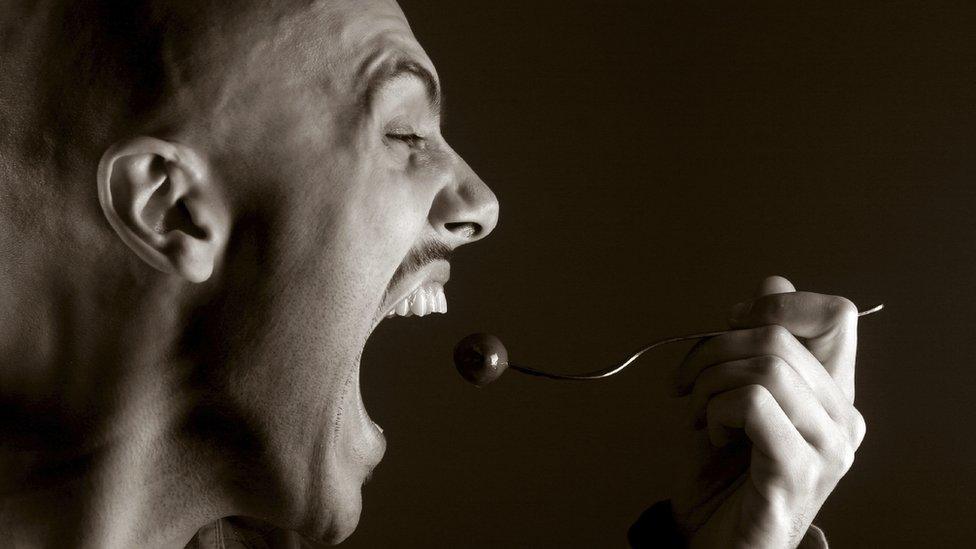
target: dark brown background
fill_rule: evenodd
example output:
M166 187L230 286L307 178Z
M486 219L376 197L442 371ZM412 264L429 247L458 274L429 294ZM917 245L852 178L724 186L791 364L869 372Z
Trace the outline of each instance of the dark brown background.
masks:
M516 360L553 368L584 369L621 359L631 349L661 336L722 327L728 305L745 298L765 274L784 274L800 288L845 295L864 307L884 301L887 311L862 322L857 399L870 427L856 463L817 518L835 547L961 547L971 540L976 474L972 412L976 261L973 177L976 172L976 8L921 2L835 8L731 2L555 1L436 2L413 0L402 3L415 31L438 67L449 97L445 134L500 196L501 223L493 237L458 254L449 288L450 315L383 323L366 349L363 374L364 396L374 418L386 428L390 448L367 491L366 514L348 547L622 547L626 528L646 505L668 496L668 475L684 403L665 397L664 380L684 349L663 350L623 376L597 384L562 384L510 374L483 391L465 384L451 366L450 351L458 337L479 329L499 334Z

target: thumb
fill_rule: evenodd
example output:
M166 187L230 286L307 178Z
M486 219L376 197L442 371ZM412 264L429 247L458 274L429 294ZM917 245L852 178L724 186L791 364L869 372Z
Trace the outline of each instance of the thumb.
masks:
M767 295L796 292L796 288L789 280L781 276L768 276L759 285L755 293L755 297L762 297Z
M753 299L744 301L733 306L730 314L729 321L731 326L741 327L739 320L747 317L751 311L756 300L763 297L771 295L787 293L794 293L796 290L792 283L787 279L781 276L769 276L761 281L756 290Z

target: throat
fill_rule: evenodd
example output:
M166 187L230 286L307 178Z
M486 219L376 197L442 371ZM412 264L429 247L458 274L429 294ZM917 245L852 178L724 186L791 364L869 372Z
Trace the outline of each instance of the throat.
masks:
M86 547L182 547L204 524L236 512L230 497L219 489L227 482L218 475L229 467L179 432L191 403L163 397L164 390L157 384L155 392L127 387L141 397L119 398L111 409L76 421L53 409L40 410L25 405L14 407L10 400L2 403L7 412L2 427L6 434L0 456L0 539L17 541L13 546ZM11 424L19 421L27 427L17 429Z

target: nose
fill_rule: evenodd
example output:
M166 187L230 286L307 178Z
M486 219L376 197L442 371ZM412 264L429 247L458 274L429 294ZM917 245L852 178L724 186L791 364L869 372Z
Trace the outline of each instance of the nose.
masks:
M492 231L498 223L499 206L496 196L461 157L455 154L452 168L452 175L436 195L430 211L429 220L435 230L446 242L455 247L482 239Z

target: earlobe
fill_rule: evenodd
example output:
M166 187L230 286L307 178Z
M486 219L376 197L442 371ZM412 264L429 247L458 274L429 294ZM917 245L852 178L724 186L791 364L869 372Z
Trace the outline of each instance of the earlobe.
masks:
M179 275L191 282L202 282L208 279L222 257L229 231L229 218L224 197L209 174L208 166L190 147L150 137L139 137L115 144L104 153L99 166L97 180L99 199L104 215L123 242L145 262L160 271Z

